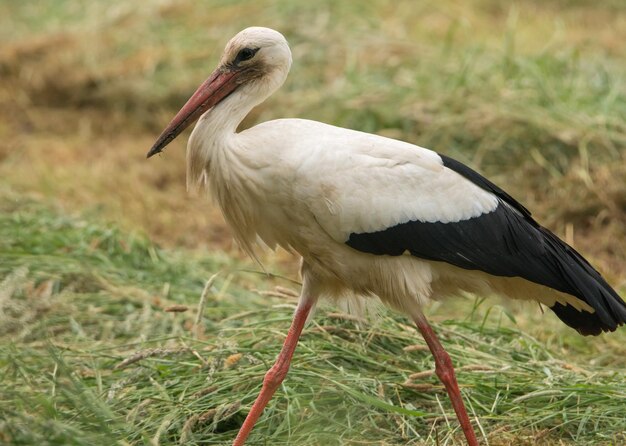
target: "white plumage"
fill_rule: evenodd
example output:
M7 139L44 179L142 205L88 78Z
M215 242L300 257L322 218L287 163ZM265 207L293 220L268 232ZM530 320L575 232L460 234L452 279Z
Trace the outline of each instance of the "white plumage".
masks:
M439 262L426 261L415 257L383 257L357 252L345 244L351 234L377 231L410 221L452 223L494 211L498 204L497 197L445 166L437 153L405 142L303 119L281 119L263 123L238 133L233 131L249 111L234 99L217 104L212 112L203 116L190 137L187 158L191 184L208 179L207 183L240 245L252 255L258 238L271 248L278 246L299 253L304 259L303 280L312 283L325 296L333 298L355 298L373 295L395 308L413 316L431 297L440 298L445 294L494 290L514 298L532 298L550 306L557 300L582 308L591 309L577 298L538 285L527 284L523 293L518 293L519 283L508 285L504 279L473 273ZM527 294L528 288L542 287L544 289ZM279 86L283 82L275 81L268 85ZM232 103L234 110L227 110Z
M234 444L241 445L279 383L284 377L305 319L319 297L378 297L387 304L411 316L434 354L438 375L446 387L469 444L478 444L461 400L451 363L422 314L422 308L429 300L465 291L482 293L494 291L518 299L533 299L549 306L563 321L587 335L612 330L626 321L626 305L591 266L579 254L533 220L528 211L505 192L469 168L436 152L400 141L301 119L282 119L263 123L239 133L235 131L245 116L283 84L291 64L291 53L284 37L274 30L254 27L242 31L229 42L217 70L202 84L158 139L148 156L158 153L186 127L199 118L187 148L188 187L209 187L241 246L253 256L258 238L271 248L279 246L302 255L303 295L278 362L267 374L262 393L253 406Z

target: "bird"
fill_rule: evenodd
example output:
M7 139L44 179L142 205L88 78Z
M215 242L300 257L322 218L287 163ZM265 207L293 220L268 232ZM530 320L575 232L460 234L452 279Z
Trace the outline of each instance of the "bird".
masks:
M508 193L471 168L443 154L402 141L304 119L278 119L261 123L239 132L238 127L251 110L272 95L286 81L293 59L287 40L280 32L264 27L248 27L234 36L227 44L216 69L193 94L159 136L148 153L148 158L160 152L189 125L198 121L188 141L186 156L187 188L209 189L240 247L254 258L260 245L283 248L300 256L301 292L286 339L274 364L265 375L262 388L232 444L243 446L260 415L287 374L298 340L307 320L319 299L377 299L412 318L434 357L436 375L444 385L468 445L479 445L460 393L452 362L423 313L429 302L462 293L495 293L514 299L537 301L552 310L558 318L584 336L613 331L626 322L626 303L581 254L535 220L529 211Z

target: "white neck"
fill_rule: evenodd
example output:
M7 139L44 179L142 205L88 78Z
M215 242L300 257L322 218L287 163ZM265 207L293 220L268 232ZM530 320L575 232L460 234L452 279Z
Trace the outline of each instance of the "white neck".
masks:
M242 86L221 102L204 114L196 125L189 140L187 148L187 188L195 189L203 185L206 181L205 175L209 175L213 169L229 169L228 158L229 152L237 147L237 127L255 106L261 103L283 84L290 66L286 65L283 70L278 70L253 84Z
M236 131L238 126L258 102L252 101L250 97L243 97L239 92L235 92L219 104L201 116L189 139L187 147L187 185L189 189L196 189L206 182L205 175L209 174L211 164L215 162L215 155L226 154L234 143L237 137Z
M248 175L245 159L242 155L240 138L236 131L238 126L252 108L266 98L247 95L237 91L202 116L193 131L188 143L187 152L187 189L196 189L210 185L212 195L219 205L227 222L234 229L236 238L243 249L253 256L252 241L254 237L254 207L251 201L253 197L244 180Z

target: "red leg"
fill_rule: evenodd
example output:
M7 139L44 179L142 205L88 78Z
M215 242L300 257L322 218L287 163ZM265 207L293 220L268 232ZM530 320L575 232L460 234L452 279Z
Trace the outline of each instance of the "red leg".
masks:
M452 404L469 446L478 446L478 442L465 408L456 379L454 369L450 357L439 341L434 331L427 321L423 314L413 317L417 327L421 333L434 357L436 366L435 371L440 380L444 384Z
M304 298L299 303L294 315L291 326L288 333L281 350L274 365L269 369L264 378L262 389L240 429L236 438L233 443L233 446L243 446L246 439L269 401L277 389L284 379L289 369L290 363L301 333L310 311L315 300Z

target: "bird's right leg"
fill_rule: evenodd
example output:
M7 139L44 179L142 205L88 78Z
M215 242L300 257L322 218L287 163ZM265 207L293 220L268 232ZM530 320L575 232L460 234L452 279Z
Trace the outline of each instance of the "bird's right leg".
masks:
M439 341L434 331L424 316L421 312L413 317L416 325L426 342L434 358L436 367L435 372L445 387L469 446L478 446L478 442L474 431L472 427L460 393L451 359Z
M310 297L308 293L302 296L297 307L293 318L292 323L282 348L274 365L269 369L264 378L262 389L246 418L232 446L243 446L245 441L259 417L275 392L284 379L289 369L290 363L301 333L308 316L316 300Z

